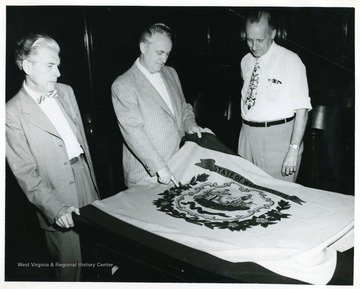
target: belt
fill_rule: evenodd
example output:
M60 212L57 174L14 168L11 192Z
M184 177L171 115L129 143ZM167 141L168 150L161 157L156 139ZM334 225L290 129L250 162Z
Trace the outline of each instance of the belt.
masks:
M77 157L75 157L71 159L70 158L70 163L71 165L75 164L79 161L81 157L83 157L84 154L83 153L81 154Z
M243 119L243 123L249 125L249 126L258 127L268 127L285 123L292 121L295 117L295 115L292 115L294 116L284 119L275 121L265 122L254 122L248 121Z

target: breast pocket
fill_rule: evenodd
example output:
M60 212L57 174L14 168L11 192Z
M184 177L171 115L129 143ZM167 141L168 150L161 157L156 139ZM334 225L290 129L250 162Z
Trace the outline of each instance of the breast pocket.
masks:
M285 83L281 80L277 78L269 78L267 79L266 90L266 94L268 101L275 101L281 99L285 87Z
M284 80L279 78L273 78L269 77L267 80L268 86L271 88L276 89L280 88L283 84Z

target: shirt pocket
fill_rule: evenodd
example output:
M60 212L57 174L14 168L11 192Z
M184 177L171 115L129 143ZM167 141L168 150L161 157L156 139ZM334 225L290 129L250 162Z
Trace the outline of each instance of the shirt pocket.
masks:
M282 80L279 78L273 78L269 77L266 81L267 81L267 88L271 90L281 90L284 86L283 80Z
M285 89L285 85L284 81L280 78L276 77L268 77L266 80L266 85L265 93L267 101L268 101L272 103L282 103L283 101Z

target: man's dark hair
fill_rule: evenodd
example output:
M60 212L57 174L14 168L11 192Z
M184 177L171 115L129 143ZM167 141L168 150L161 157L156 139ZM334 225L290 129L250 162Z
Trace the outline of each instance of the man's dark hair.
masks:
M250 12L247 17L247 22L252 23L259 23L262 18L266 20L267 20L269 27L273 29L277 29L278 24L276 18L273 14L275 14L274 13L267 9L258 9Z

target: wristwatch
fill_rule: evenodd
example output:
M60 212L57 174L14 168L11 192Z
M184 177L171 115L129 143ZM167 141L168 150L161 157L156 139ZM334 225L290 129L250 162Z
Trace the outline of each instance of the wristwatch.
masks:
M295 144L290 144L289 147L295 149L299 149L299 145Z

